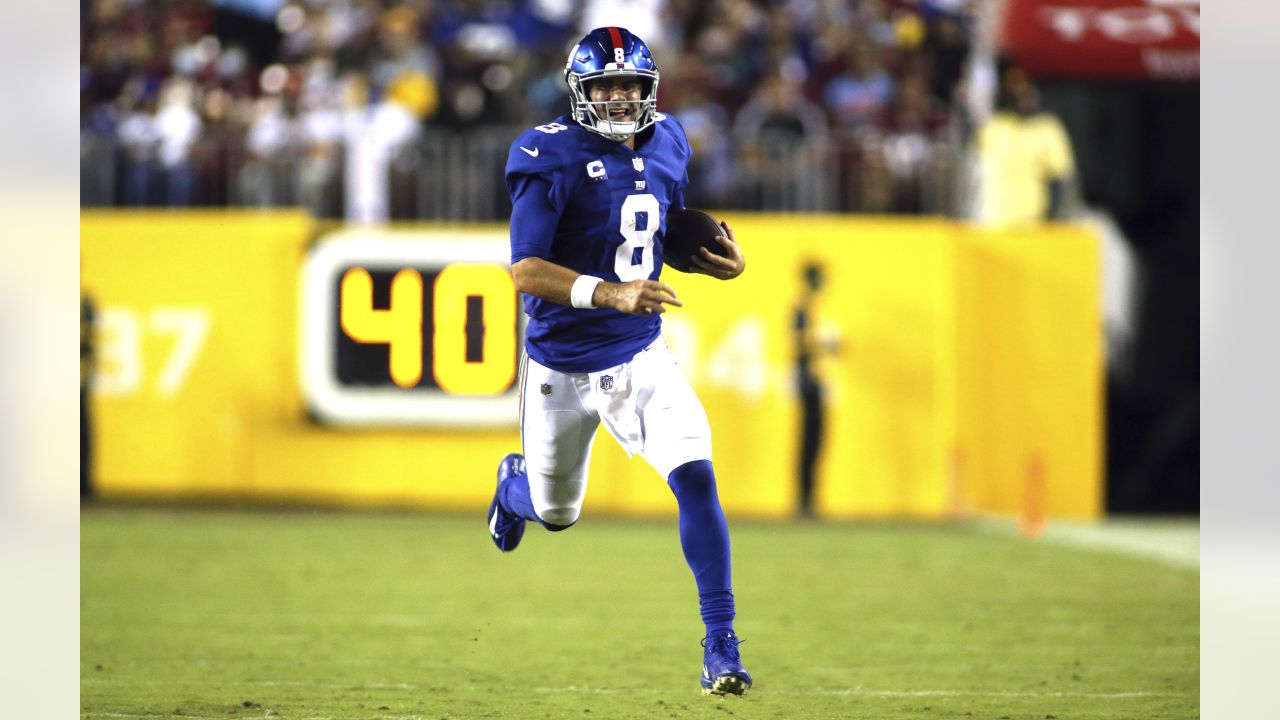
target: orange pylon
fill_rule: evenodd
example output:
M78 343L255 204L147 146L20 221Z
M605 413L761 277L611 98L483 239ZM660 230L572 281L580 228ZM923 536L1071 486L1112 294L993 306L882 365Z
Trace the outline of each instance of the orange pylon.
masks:
M1024 492L1019 524L1019 531L1022 536L1028 538L1035 538L1041 535L1045 526L1045 495L1046 475L1043 458L1039 452L1033 452L1027 459L1024 477Z

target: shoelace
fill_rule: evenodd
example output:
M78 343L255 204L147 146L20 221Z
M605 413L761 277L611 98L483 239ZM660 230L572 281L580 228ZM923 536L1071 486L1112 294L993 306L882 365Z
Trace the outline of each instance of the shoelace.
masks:
M703 647L709 649L712 654L719 656L734 664L740 664L739 646L743 641L735 635L726 633L720 635L704 637L701 642Z

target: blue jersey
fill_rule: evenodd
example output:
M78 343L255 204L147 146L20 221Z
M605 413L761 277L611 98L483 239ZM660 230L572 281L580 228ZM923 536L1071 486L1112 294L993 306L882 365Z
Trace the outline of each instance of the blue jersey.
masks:
M674 118L659 114L653 127L637 135L637 151L586 130L567 115L525 132L512 144L506 168L506 182L513 204L510 234L513 264L527 257L535 257L612 282L659 278L663 265L663 236L668 208L683 208L683 191L688 183L687 167L691 152L683 129ZM627 361L659 336L660 316L636 316L606 308L578 309L526 295L523 303L529 319L526 328L526 348L530 357L544 366L564 372L593 372Z

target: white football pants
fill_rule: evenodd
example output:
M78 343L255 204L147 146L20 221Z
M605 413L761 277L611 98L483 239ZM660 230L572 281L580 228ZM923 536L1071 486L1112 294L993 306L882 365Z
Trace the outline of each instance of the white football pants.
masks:
M630 456L639 453L665 480L674 469L693 460L711 460L711 430L702 405L679 368L661 336L629 362L594 373L564 373L547 368L524 355L522 365L520 414L522 439L532 503L539 516L549 524L568 526L577 520L585 495L592 442L601 422Z

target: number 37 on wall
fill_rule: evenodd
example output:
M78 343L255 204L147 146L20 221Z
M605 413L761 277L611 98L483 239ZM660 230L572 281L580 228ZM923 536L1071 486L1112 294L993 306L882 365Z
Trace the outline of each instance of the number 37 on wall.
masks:
M507 268L507 240L448 241L434 238L385 240L337 237L321 243L307 258L303 282L303 389L312 415L325 423L353 425L505 425L515 422L515 384L521 326L514 283Z
M153 392L162 399L174 398L182 392L205 344L211 322L209 310L201 307L156 307L145 310L127 307L108 306L102 310L95 333L97 338L96 367L93 383L94 391L105 396L129 396L144 392Z

